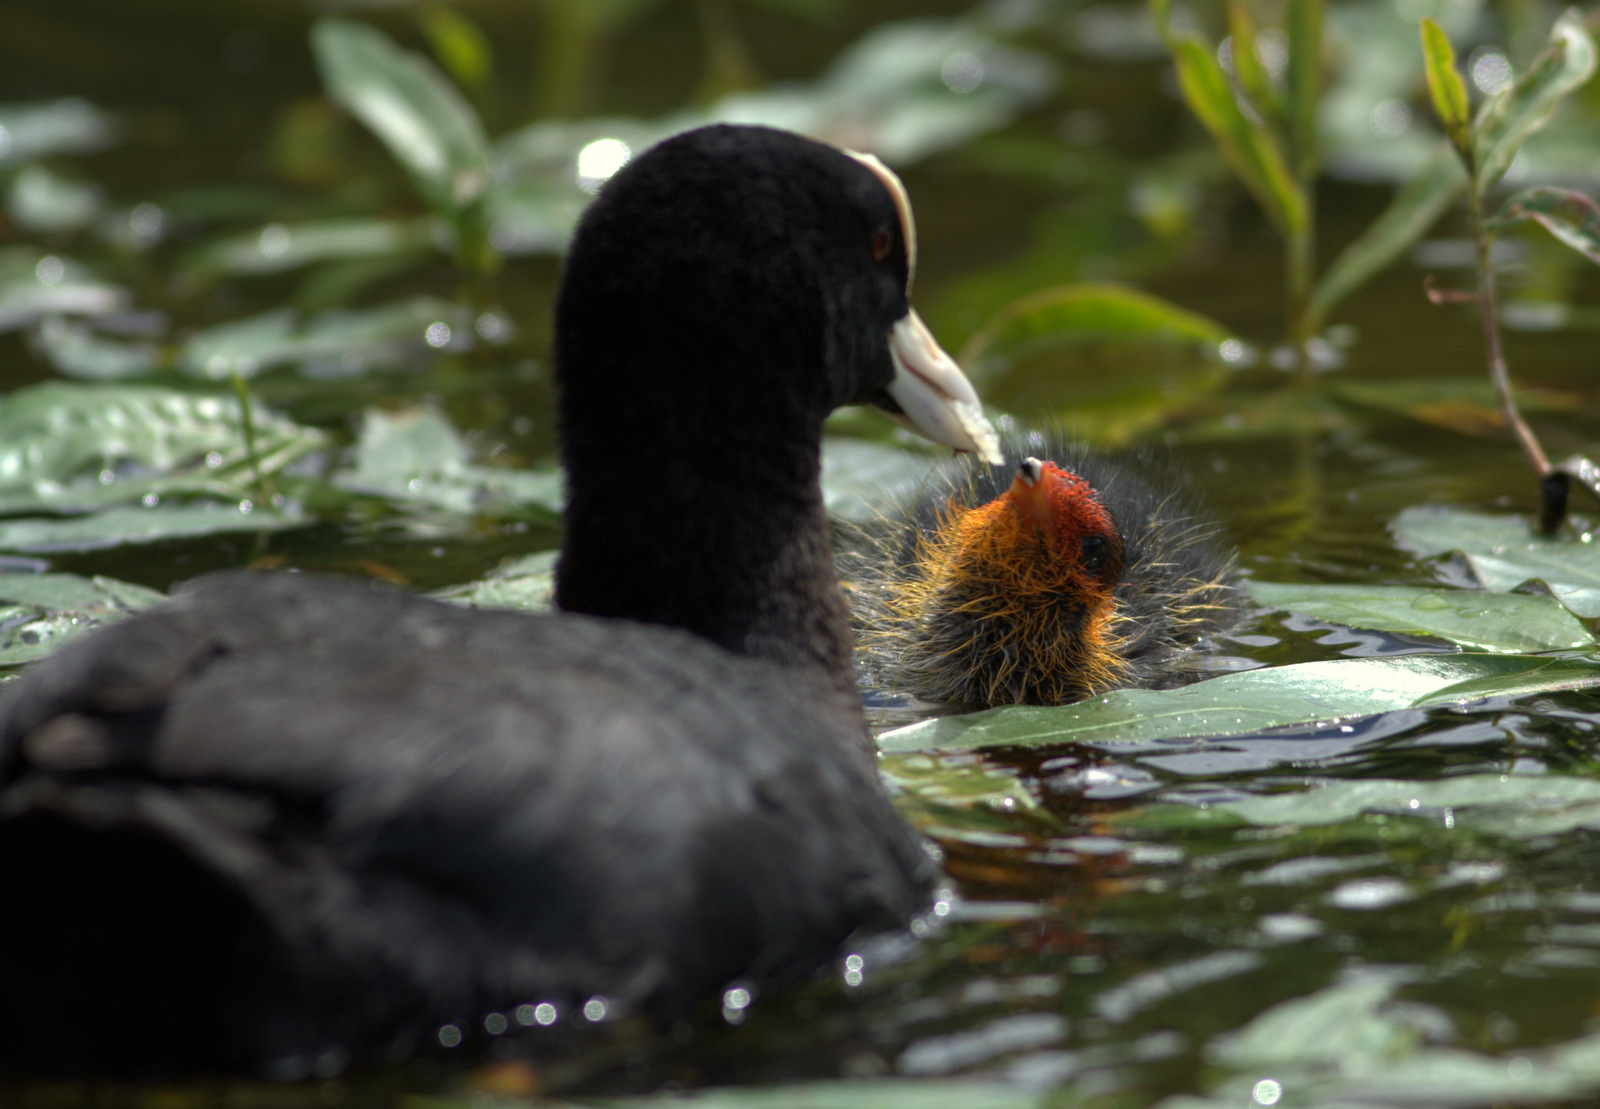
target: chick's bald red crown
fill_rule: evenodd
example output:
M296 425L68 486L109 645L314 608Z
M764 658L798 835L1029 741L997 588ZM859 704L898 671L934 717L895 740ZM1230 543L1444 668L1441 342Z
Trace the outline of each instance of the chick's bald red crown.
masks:
M1080 476L1051 462L1028 457L1021 463L1010 488L999 498L1017 512L1025 526L1039 534L1058 557L1074 561L1079 569L1107 586L1115 584L1123 569L1123 546L1120 532L1092 486Z

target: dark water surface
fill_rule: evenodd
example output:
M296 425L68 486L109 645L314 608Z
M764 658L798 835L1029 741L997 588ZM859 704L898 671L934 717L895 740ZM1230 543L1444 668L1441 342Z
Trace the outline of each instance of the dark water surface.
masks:
M451 1051L401 1070L265 1091L11 1091L5 1098L43 1106L99 1096L105 1104L397 1103L405 1092L458 1096L468 1086L580 1096L817 1079L867 1082L726 1103L1022 1105L1481 1104L1576 1100L1600 1086L1600 838L1586 827L1542 827L1537 804L1473 823L1423 796L1327 816L1239 821L1217 815L1240 800L1382 780L1421 785L1477 775L1593 781L1597 698L1565 693L1206 742L886 757L885 772L908 788L904 806L943 850L949 889L913 934L870 940L810 985L672 1029L468 1031L466 1051L537 1062L534 1071L467 1072ZM1220 321L1267 352L1281 329L1280 248L1241 194L1225 182L1152 59L1091 57L1040 34L1062 67L1057 94L1005 132L906 167L925 260L916 295L934 329L953 350L1009 297L1048 282L1118 276ZM1261 360L1199 403L1149 419L1137 439L1167 451L1238 546L1243 572L1263 580L1399 584L1461 583L1461 571L1399 551L1387 528L1400 509L1425 503L1528 512L1535 486L1515 447L1468 412L1340 401L1315 420L1270 420L1350 383L1475 380L1483 362L1469 310L1425 303L1419 268L1404 260L1345 304L1343 366L1305 387ZM419 211L379 145L326 107L304 37L315 5L263 0L0 0L0 102L82 96L118 115L123 137L106 151L51 163L102 186L115 204L240 211L237 221ZM493 278L493 297L518 329L511 345L442 356L410 374L319 385L283 372L253 384L259 399L349 441L361 408L431 398L466 435L475 459L531 467L554 457L545 349L557 260L524 256ZM426 516L375 512L271 536L180 541L49 556L50 568L165 587L205 570L260 562L388 576L428 589L477 578L509 556L553 546L558 532L539 521L432 524ZM151 253L97 255L92 240L32 235L0 220L0 245L21 240L100 263L170 319L170 335L267 310L298 291L293 274L185 285L175 262L228 219L187 221ZM693 94L701 45L687 4L654 8L611 43L587 106L593 114L659 115ZM890 1L841 5L834 20L817 25L762 5L733 7L765 77L806 78L878 21L964 9ZM1595 441L1592 332L1512 333L1509 358L1524 382L1556 392L1559 410L1535 419L1557 457ZM1221 649L1239 667L1439 647L1348 630L1281 613L1260 613ZM1016 371L985 392L1020 417L1096 421L1072 405L1136 370L1091 349ZM491 32L498 71L480 101L494 133L527 121L538 45L530 3L488 0L461 9ZM1125 181L1175 150L1191 152L1199 201L1182 233L1163 238L1128 222ZM1388 187L1329 181L1321 194L1324 243L1346 242L1384 205ZM9 390L53 376L24 333L0 334L0 386ZM443 260L373 286L365 303L406 292L458 297L461 280ZM420 49L414 7L354 4L345 7ZM969 796L943 802L914 788L923 779L960 784ZM1582 272L1567 287L1574 303L1594 303L1600 281ZM1052 235L1093 248L1054 251Z

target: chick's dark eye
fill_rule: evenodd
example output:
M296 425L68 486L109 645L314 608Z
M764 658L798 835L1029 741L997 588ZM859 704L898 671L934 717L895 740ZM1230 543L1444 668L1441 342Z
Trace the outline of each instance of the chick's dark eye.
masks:
M892 237L889 229L881 228L875 232L872 242L872 256L875 262L881 262L888 256L892 242Z
M1090 571L1097 570L1103 566L1109 556L1110 551L1109 542L1101 535L1091 535L1084 538L1081 543L1081 556L1083 568Z

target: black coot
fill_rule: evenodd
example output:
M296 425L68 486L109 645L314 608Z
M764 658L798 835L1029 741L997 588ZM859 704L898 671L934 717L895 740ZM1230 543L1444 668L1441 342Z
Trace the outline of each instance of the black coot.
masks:
M858 623L862 665L867 683L933 701L975 706L1067 703L1120 687L1173 685L1196 677L1197 649L1237 623L1244 612L1231 552L1218 539L1219 529L1151 456L1105 457L1054 434L1032 432L1007 435L1002 442L1006 466L959 459L944 466L875 529L862 534L841 561Z
M667 140L618 173L583 220L568 258L556 319L562 449L571 497L553 617L469 611L366 585L293 576L237 575L203 579L161 609L86 637L27 673L0 710L0 1071L81 1075L243 1070L288 1077L355 1059L392 1058L525 1005L553 1004L565 1020L592 997L619 1009L679 1015L736 980L765 984L814 970L856 928L900 923L923 906L930 861L880 792L852 678L846 609L835 582L818 480L822 420L839 404L882 403L955 447L995 452L969 387L907 306L915 233L899 182L876 162L774 130L716 126Z

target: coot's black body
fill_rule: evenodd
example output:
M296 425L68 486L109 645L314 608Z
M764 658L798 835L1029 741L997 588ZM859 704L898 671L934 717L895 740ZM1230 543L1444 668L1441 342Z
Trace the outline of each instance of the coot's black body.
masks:
M565 615L471 612L363 584L260 574L201 579L163 608L88 636L32 669L0 709L0 1071L68 1075L251 1071L288 1076L354 1059L401 1057L451 1023L472 1034L487 1014L548 1000L564 1015L594 995L618 1009L680 1015L733 981L772 983L815 969L854 929L899 923L920 909L932 871L925 851L880 793L850 672L848 618L834 582L817 476L821 421L837 404L882 401L896 371L886 335L906 328L912 227L881 169L794 136L755 128L710 128L666 141L618 174L583 221L569 258L557 314L561 435L571 497L556 594Z
M860 661L865 683L932 701L974 706L1065 703L1122 686L1164 687L1194 679L1198 648L1239 622L1244 611L1231 552L1219 539L1220 529L1166 465L1149 453L1106 456L1055 432L1002 433L1003 464L991 465L967 457L944 464L873 527L860 532L840 560L858 627ZM958 514L996 500L1013 485L1019 463L1028 456L1051 463L1085 481L1117 532L1120 564L1102 603L1065 581L1014 603L1023 591L1015 580L968 580L938 565L949 522Z

